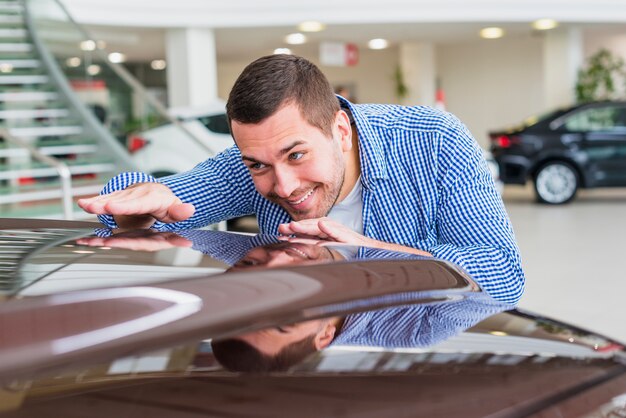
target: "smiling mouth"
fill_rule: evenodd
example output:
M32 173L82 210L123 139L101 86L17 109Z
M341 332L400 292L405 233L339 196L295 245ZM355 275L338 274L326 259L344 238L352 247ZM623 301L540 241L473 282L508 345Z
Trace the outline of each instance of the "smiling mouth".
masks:
M299 249L292 246L291 246L286 249L288 251L290 251L296 254L302 258L305 259L310 259L310 257L303 251Z
M307 200L313 193L315 189L316 188L312 188L311 190L306 193L303 197L295 201L288 200L287 202L291 205L295 206L300 204Z

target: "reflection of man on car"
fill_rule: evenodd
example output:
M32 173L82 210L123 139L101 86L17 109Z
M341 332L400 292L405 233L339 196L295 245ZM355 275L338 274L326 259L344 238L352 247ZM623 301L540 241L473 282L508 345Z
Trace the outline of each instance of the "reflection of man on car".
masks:
M409 305L388 309L350 314L346 316L316 319L278 326L239 335L230 338L212 341L213 354L219 363L231 371L264 372L285 370L298 363L313 353L332 345L347 345L414 348L427 347L456 335L487 317L499 312L512 308L513 304L503 303L511 296L494 291L494 299L483 293L454 302ZM299 238L283 239L263 235L251 236L203 230L193 230L174 233L158 233L147 231L133 231L102 238L86 238L79 240L78 244L118 246L137 249L140 244L145 250L163 249L163 245L190 247L232 265L227 272L232 272L255 268L318 264L342 260L392 257L396 258L423 259L424 257L375 249L357 252L354 248L337 246L325 241L304 240ZM498 284L491 282L482 283L484 291L498 290Z

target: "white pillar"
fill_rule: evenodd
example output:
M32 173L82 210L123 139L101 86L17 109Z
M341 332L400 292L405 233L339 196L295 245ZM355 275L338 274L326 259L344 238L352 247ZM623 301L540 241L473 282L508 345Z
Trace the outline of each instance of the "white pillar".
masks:
M543 51L544 71L544 105L546 110L573 104L575 100L575 87L578 70L583 66L583 39L581 30L577 28L560 28L546 32Z
M195 106L209 103L217 98L217 72L215 39L213 30L209 29L189 28L167 30L166 39L167 78L169 106L173 107L184 106Z
M435 49L433 43L421 42L416 43L402 43L399 48L399 62L404 78L405 83L408 88L408 96L402 101L408 105L422 105L433 106L435 102L436 86L436 72Z

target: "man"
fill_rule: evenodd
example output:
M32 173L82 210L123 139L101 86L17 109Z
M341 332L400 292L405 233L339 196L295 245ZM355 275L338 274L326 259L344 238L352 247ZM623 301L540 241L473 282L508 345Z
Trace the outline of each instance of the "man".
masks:
M125 173L111 180L99 197L79 200L79 205L88 212L100 215L101 221L111 228L150 228L165 230L198 227L238 216L257 214L261 233L313 237L350 244L410 252L419 255L431 255L454 262L464 268L481 284L491 284L494 292L509 295L514 303L522 295L524 280L520 258L510 223L478 146L465 127L453 116L429 108L386 105L356 105L336 96L327 80L317 67L303 58L289 55L274 55L261 58L250 64L238 78L229 96L227 110L235 146L200 164L189 172L157 180L142 173Z

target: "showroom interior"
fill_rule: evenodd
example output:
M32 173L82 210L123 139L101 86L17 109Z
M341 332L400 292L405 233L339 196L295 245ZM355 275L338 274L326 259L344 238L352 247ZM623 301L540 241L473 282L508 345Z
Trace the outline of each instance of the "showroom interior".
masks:
M304 56L319 66L335 88L343 87L353 102L436 106L459 117L486 152L491 148L490 132L516 126L553 110L575 104L580 74L600 51L607 51L615 63L626 59L626 6L620 0L516 1L472 0L364 2L350 1L287 2L283 0L218 2L143 0L39 0L31 15L34 34L17 27L19 10L10 4L0 5L0 77L17 77L17 81L3 81L2 97L32 94L45 99L28 122L22 110L0 109L2 129L19 138L36 138L36 129L48 129L55 139L87 132L93 142L72 145L66 150L50 154L45 143L28 142L28 146L41 148L44 155L84 155L86 163L75 171L73 197L97 194L107 178L121 171L140 169L164 175L192 168L205 154L218 152L231 144L216 119L236 78L248 63L263 55L282 52ZM626 329L620 319L626 312L622 299L626 292L621 263L625 220L626 188L582 188L570 203L555 205L537 203L531 181L525 185L503 185L501 191L521 251L527 282L526 292L519 305L520 309L539 309L557 319L593 329L626 343ZM6 162L1 180L22 194L1 199L1 217L50 217L94 220L62 200L63 182L54 191L37 189L37 177L58 176L53 168L36 175L25 171L10 173ZM56 92L35 88L53 75L33 71L28 54L35 48L29 42L47 45L48 59L57 63L57 75L65 78L76 102L63 109L57 106ZM174 133L190 143L187 157L170 152L182 146L169 144L149 155L145 132L170 124ZM214 150L193 138L201 127L184 124L186 119L199 118L225 141ZM626 77L617 71L613 90L599 93L607 98L626 100ZM4 160L26 165L30 157L26 152L3 153ZM35 89L18 92L19 76ZM172 166L155 164L162 159Z

